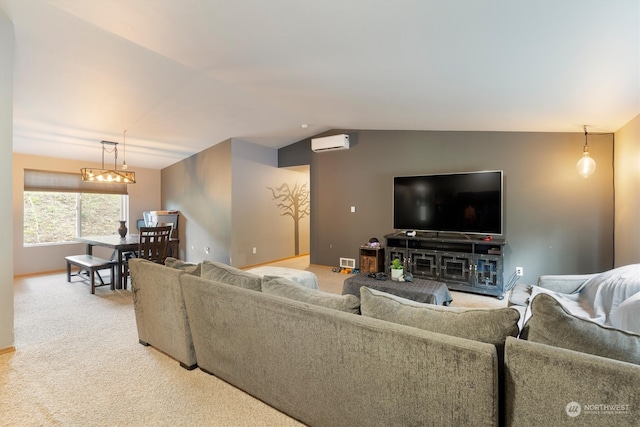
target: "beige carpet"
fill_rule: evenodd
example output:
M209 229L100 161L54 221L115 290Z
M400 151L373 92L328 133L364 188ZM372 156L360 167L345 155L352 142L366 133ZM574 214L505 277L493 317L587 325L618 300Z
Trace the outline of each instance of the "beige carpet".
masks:
M5 426L300 426L298 422L218 379L199 370L185 371L177 362L154 349L139 345L130 291L112 291L107 287L98 288L95 295L91 295L88 286L82 282L68 284L64 273L15 279L15 352L0 355L0 425Z
M198 370L186 371L177 362L154 349L139 345L130 291L112 291L107 287L96 288L96 295L91 295L88 286L81 282L67 283L65 273L19 278L15 279L15 352L0 355L0 426L295 426L301 424L215 377ZM343 280L349 276L332 272L330 267L310 265L308 255L272 264L310 270L318 276L321 289L341 294ZM454 306L487 307L506 306L506 300L453 292Z

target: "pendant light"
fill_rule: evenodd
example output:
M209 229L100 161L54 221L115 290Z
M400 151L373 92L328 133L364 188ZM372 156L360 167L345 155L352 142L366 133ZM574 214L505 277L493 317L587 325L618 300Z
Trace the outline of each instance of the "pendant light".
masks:
M585 124L584 129L585 139L585 143L583 149L583 155L581 159L577 162L576 167L578 172L582 177L587 178L595 172L596 168L596 162L590 157L588 143L588 134L587 129Z
M111 183L128 184L136 184L135 172L131 171L126 171L127 168L126 161L123 161L122 170L117 170L117 160L118 152L117 148L118 142L106 141L101 141L102 147L102 165L101 169L91 168L82 168L81 173L82 181L89 182ZM105 152L109 154L114 153L114 169L105 169L104 162Z
M127 130L124 130L123 133L123 162L121 168L123 170L127 170L128 167L126 163L126 134Z

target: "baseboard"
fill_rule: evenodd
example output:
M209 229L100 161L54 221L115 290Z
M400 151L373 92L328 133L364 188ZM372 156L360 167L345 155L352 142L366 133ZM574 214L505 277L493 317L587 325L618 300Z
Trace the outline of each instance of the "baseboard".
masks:
M304 254L302 254L290 257L287 257L279 259L268 261L267 262L240 267L240 269L245 270L262 266L269 265L275 263L294 259L311 255L308 253Z
M14 346L12 346L7 348L1 349L0 350L0 355L8 353L15 352L15 350L16 350Z
M66 269L63 269L59 270L53 270L41 272L31 273L29 273L14 275L14 279L18 279L28 277L32 277L48 275L57 274L62 274L62 273L66 274Z

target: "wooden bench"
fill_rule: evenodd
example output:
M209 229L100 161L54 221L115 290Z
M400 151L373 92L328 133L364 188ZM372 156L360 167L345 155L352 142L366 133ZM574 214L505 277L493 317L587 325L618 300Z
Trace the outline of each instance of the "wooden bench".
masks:
M101 286L110 285L111 290L115 290L115 271L116 261L107 260L91 255L76 255L65 257L67 264L67 281L71 283L71 265L75 266L79 268L79 272L73 275L86 279L82 274L83 271L88 273L89 277L89 283L91 287L91 294L95 294L95 288ZM110 283L105 283L99 273L96 272L105 269L110 269L111 279ZM95 277L96 273L101 284L95 285Z

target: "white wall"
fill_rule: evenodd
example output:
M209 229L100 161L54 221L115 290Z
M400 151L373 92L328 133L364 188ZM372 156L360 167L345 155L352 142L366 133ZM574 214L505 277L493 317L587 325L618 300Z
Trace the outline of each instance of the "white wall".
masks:
M0 64L0 204L9 205L12 193L11 180L12 147L13 97L13 26L4 13L0 11ZM6 237L0 240L1 255L0 260L0 350L12 347L14 343L13 322L14 315L13 274L12 260L13 256L13 250L11 238L5 238L12 235L13 221L11 210L4 209L0 218L0 234Z
M640 263L640 144L640 114L615 133L615 155L614 159L615 169L615 267L634 263Z
M101 164L95 163L15 153L13 157L13 248L14 258L13 267L15 275L23 275L64 270L66 266L63 257L86 252L84 245L74 243L24 247L23 242L23 222L24 214L23 209L24 169L35 169L65 172L79 172L80 168L94 166L99 168ZM130 165L131 170L136 171L136 184L129 185L129 216L127 226L132 234L136 232L136 219L141 218L144 211L160 209L161 196L160 187L160 170L148 169L143 169ZM96 248L95 255L109 258L111 254L106 248ZM115 235L119 224L115 222L113 231ZM96 150L97 158L100 150Z

